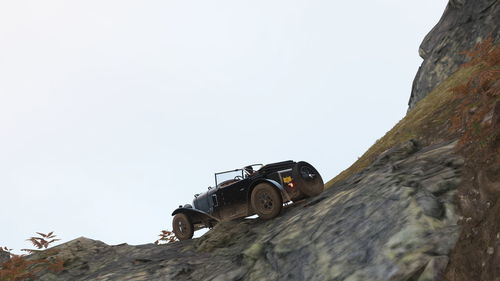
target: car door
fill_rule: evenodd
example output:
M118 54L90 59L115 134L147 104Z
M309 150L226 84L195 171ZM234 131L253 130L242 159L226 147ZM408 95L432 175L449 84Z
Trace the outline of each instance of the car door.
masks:
M230 220L238 218L248 216L248 208L246 202L246 188L250 182L247 178L227 186L220 188L217 196L220 205L218 209L221 220Z
M239 204L244 203L246 200L246 189L250 183L250 179L244 179L223 188L221 188L223 199L224 197L224 206L228 205Z

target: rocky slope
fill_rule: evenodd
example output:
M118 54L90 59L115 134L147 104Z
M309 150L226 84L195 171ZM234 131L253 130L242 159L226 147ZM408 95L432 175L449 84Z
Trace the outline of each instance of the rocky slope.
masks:
M10 254L8 252L4 251L1 249L0 250L0 264L2 264L7 261L9 260L10 256Z
M440 34L439 40L430 35L424 42L430 42L425 61L416 79L416 83L431 89L393 129L380 139L353 165L326 184L327 189L321 195L286 207L280 216L271 220L249 219L220 224L200 238L158 246L153 244L134 246L125 244L112 246L83 237L28 257L28 259L62 261L64 269L56 274L49 270L36 271L38 280L349 280L397 280L414 281L433 280L466 281L474 280L497 281L500 275L500 153L500 46L485 39L476 55L452 74L440 75L453 69L444 57L453 57L454 42L479 28L481 19L487 22L498 17L498 13L491 18L491 11L498 11L498 1L472 1L452 1L439 24L430 34ZM444 28L448 19L461 7L471 13L470 19L452 28Z
M462 52L470 49L477 43L491 35L497 42L500 38L499 26L500 20L500 3L496 0L451 0L447 6L445 11L440 21L424 39L419 49L419 54L424 60L415 77L409 102L409 108L412 109L416 104L439 84L449 77L451 73L455 72L461 64L465 62L466 58Z
M328 189L319 196L290 206L276 219L265 221L259 219L245 220L220 224L199 239L158 246L152 244L137 246L123 245L109 246L101 242L84 238L77 239L55 248L52 256L65 259L65 270L56 275L48 272L40 276L41 280L268 280L436 280L444 271L449 260L448 256L458 237L460 228L457 224L458 217L452 199L460 180L463 158L454 153L455 142L421 148L412 140L382 154L372 165L335 188Z

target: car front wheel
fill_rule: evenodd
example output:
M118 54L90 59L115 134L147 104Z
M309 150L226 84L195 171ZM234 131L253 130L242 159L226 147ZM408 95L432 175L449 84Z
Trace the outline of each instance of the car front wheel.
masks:
M256 185L251 194L251 205L253 209L258 216L263 219L270 219L276 217L281 211L283 205L282 198L280 194L273 186L268 183L261 183Z
M173 222L173 231L176 237L180 240L187 240L192 238L194 233L194 228L193 224L190 219L186 214L181 213L174 215Z

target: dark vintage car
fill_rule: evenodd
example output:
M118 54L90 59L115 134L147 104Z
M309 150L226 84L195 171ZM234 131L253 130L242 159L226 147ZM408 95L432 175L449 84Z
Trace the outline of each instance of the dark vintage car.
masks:
M176 209L173 213L173 231L179 240L191 239L195 231L206 227L210 228L220 221L226 221L249 216L257 214L261 219L270 219L276 217L280 213L284 203L296 201L308 197L316 196L324 190L324 184L321 176L313 166L306 162L295 162L290 160L266 165L259 164L251 165L239 169L222 172L215 174L215 186L200 194L196 194L192 205L187 204Z

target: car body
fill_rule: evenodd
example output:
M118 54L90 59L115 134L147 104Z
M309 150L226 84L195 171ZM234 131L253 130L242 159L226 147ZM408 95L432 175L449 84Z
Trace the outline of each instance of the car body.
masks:
M257 214L260 218L269 219L279 214L284 203L290 202L317 195L323 191L324 185L321 176L313 166L306 162L296 162L289 160L265 165L257 164L245 166L244 168L215 173L215 186L200 194L196 194L192 204L187 204L176 209L173 213L173 231L180 240L190 239L196 230L207 227L211 229L216 223L245 217Z

